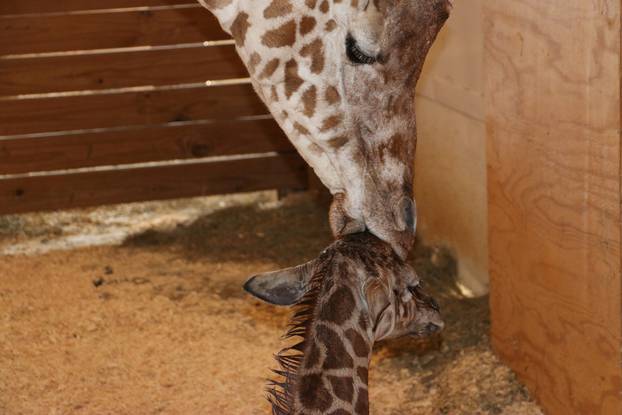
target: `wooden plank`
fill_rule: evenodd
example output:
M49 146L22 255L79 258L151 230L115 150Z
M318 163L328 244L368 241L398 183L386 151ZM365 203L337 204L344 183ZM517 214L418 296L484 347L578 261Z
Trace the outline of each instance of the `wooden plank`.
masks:
M13 59L0 61L0 96L67 91L90 90L148 85L165 85L247 77L248 73L238 56L233 45L144 51L102 54L23 59Z
M224 33L213 15L198 4L190 8L121 12L121 11L91 14L13 17L0 17L0 55L100 49L133 47L151 45L166 45L228 39L228 35Z
M267 114L267 110L249 84L234 85L137 92L51 98L0 101L0 135L10 135L42 132L117 127L146 124L151 125L171 122L210 119L218 119L223 120L238 117Z
M120 131L111 131L39 138L25 138L0 141L0 174L12 174L108 165L114 165L180 159L269 152L294 152L295 150L274 120L228 121L197 125L186 125L160 126Z
M622 340L621 230L620 54L620 0L589 2L582 0L496 0L485 3L485 66L488 143L489 246L490 250L492 337L494 347L524 381L548 414L622 414L622 369L620 365Z
M53 1L47 0L3 0L0 4L0 15L43 13L64 12L105 9L124 8L154 6L167 6L183 4L190 4L194 2L187 0L108 0L104 1L100 0L57 0Z
M279 188L306 188L306 165L298 155L280 155L282 156L181 165L173 165L122 170L112 170L38 177L29 177L0 180L0 214L63 209L117 203L252 191Z

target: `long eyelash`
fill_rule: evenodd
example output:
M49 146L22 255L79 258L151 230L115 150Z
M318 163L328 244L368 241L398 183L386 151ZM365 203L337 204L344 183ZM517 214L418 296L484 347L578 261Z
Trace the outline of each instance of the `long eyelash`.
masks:
M359 49L354 38L349 34L346 39L346 53L350 61L357 64L372 64L377 61L376 57L372 57L367 55Z

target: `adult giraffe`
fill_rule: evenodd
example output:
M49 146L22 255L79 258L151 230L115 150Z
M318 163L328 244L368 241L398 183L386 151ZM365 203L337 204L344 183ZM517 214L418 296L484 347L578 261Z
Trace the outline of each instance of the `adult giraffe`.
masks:
M416 211L412 189L416 134L414 104L415 87L428 51L449 13L451 2L446 0L198 0L215 15L224 29L233 36L239 54L249 71L253 86L293 144L334 196L329 216L335 237L366 229L390 244L400 257L406 257L414 241L416 222Z

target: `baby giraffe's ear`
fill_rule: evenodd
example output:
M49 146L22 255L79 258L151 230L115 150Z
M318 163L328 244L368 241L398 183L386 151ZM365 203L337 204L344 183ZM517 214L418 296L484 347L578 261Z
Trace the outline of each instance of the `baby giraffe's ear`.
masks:
M301 265L276 271L259 274L251 277L244 285L244 289L249 293L258 298L271 304L287 306L297 303L303 296L307 289L307 285L312 275L313 267L315 260L314 260Z

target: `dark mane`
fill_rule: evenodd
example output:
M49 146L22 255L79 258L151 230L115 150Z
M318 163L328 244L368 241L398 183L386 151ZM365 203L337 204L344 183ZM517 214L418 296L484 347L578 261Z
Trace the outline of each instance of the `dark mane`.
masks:
M327 289L326 278L330 278L333 270L335 254L362 264L369 275L377 275L376 266L386 267L389 263L400 260L389 245L368 232L363 232L343 236L322 252L316 262L306 293L294 307L294 313L289 323L287 332L282 338L287 339L295 337L302 338L299 342L278 352L275 356L280 368L272 371L278 376L279 380L272 379L268 381L267 398L272 405L272 415L289 415L293 413L293 405L294 401L293 390L296 384L296 375L305 356L306 344L305 339L309 332L318 304L318 300L324 289Z
M271 370L281 379L277 380L273 379L268 379L267 399L272 404L272 415L289 415L293 413L293 388L296 383L296 375L305 355L306 342L305 340L312 322L318 299L321 293L324 281L331 267L334 251L331 246L321 254L318 259L316 268L312 277L308 284L308 288L304 296L294 307L294 313L288 325L288 330L282 339L289 339L295 337L302 338L299 342L292 346L284 348L275 355L275 359L278 363L280 368Z

